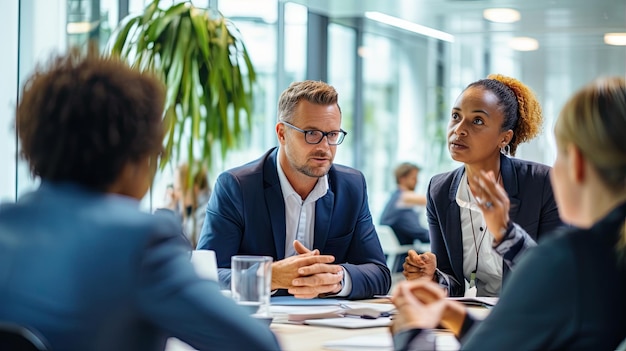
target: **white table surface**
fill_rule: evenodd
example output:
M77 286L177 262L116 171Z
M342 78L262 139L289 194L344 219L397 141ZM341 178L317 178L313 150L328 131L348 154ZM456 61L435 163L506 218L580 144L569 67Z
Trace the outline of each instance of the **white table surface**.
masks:
M359 348L339 348L335 347L329 348L323 345L336 341L345 341L345 339L354 338L362 339L373 338L372 340L381 341L390 336L388 327L380 327L357 329L348 329L305 325L276 323L272 323L270 327L277 337L281 346L284 351L308 351L331 350L355 350ZM438 350L459 350L459 344L450 332L437 331L437 344ZM171 337L166 347L166 351L193 351L194 349L181 341ZM489 310L472 308L473 312L479 317L485 317ZM376 351L386 351L384 349Z

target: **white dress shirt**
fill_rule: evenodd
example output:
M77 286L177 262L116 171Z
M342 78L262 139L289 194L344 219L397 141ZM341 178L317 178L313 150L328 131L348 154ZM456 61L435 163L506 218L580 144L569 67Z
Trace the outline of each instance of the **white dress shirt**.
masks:
M277 157L277 170L285 205L286 230L285 247L285 258L296 255L297 254L293 245L294 240L298 240L309 250L313 249L314 237L315 213L315 207L316 201L325 195L329 188L327 175L319 178L314 188L303 201L300 196L293 188L289 182L281 166L279 157ZM351 291L351 280L348 274L344 267L342 290L335 296L347 296Z
M303 201L300 196L292 187L283 171L279 158L277 158L277 170L285 205L286 229L285 254L285 258L296 255L293 245L294 240L298 240L308 249L312 249L314 241L315 205L316 201L325 195L328 190L328 183L327 176L320 177L313 189Z

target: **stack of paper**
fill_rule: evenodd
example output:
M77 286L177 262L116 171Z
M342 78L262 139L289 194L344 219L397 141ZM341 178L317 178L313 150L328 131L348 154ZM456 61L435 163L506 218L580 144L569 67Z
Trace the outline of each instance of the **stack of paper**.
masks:
M271 310L275 323L292 323L354 329L352 328L361 328L382 327L390 325L391 321L389 317L395 308L392 304L366 303L335 299L297 299L285 296L272 298L271 303L272 303Z
M342 328L349 329L369 328L378 327L385 327L391 325L391 319L388 317L384 317L373 319L367 319L356 317L346 316L346 317L305 320L303 324L319 326Z

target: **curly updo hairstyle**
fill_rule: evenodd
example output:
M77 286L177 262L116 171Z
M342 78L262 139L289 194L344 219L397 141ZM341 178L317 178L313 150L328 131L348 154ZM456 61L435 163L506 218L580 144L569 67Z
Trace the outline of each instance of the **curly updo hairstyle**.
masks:
M521 143L530 141L540 133L542 128L543 118L541 107L532 90L524 84L513 78L498 74L491 74L486 79L482 79L468 85L467 88L478 86L490 91L498 97L499 102L499 106L504 115L504 120L501 131L511 130L515 133L509 143L510 153L513 157L517 151L517 146Z

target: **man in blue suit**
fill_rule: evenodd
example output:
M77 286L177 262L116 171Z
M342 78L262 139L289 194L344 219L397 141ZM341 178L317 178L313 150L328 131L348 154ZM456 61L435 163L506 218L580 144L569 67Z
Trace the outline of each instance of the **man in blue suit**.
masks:
M347 133L341 129L341 114L335 89L324 82L306 81L291 84L281 95L278 105L279 118L275 128L280 146L270 150L260 158L243 166L222 173L218 178L207 209L207 213L198 248L215 250L222 283L227 286L230 282L230 256L241 254L273 256L275 262L272 266L272 290L280 289L300 298L311 298L319 296L338 296L352 299L369 298L376 294L386 294L390 287L391 279L369 210L364 176L359 171L333 163L337 147L343 140Z
M131 69L118 59L97 57L93 52L85 58L75 50L67 56L54 58L48 67L38 69L25 85L17 110L16 123L23 154L34 175L41 178L41 186L33 192L22 196L17 203L3 205L0 211L0 321L10 321L36 330L43 335L53 350L129 350L163 350L168 336L177 337L199 350L276 350L280 348L274 336L267 326L251 317L231 300L222 295L216 282L200 279L193 269L187 245L174 218L152 215L139 210L139 201L149 188L154 171L154 161L162 149L164 89L158 79Z

